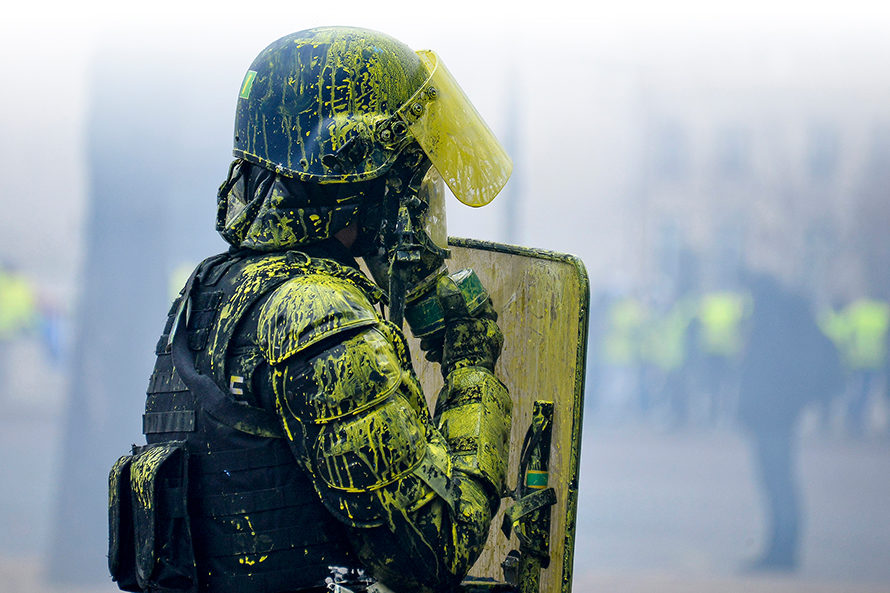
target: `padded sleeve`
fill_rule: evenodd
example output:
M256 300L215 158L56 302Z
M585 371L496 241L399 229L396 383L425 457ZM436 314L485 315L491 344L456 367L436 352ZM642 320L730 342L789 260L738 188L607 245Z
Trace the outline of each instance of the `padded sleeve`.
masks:
M325 274L306 274L290 280L272 292L260 310L258 329L258 340L266 358L272 364L276 364L321 341L342 332L372 325L379 322L378 316L367 297L358 286L347 280Z
M493 419L510 429L510 406L503 401L500 382L494 396L484 397L493 387L492 376L467 373L457 382L472 391L460 397L457 386L449 387L446 434L434 425L418 383L393 328L382 322L350 332L331 332L311 348L269 349L280 354L272 364L276 403L293 450L331 515L351 529L357 554L375 577L396 591L445 591L459 583L483 549L499 499L503 460L492 459L507 452L500 430L495 430L497 444L485 444ZM497 401L498 409L485 416L482 406ZM476 452L483 452L484 460L475 460ZM287 335L273 330L266 335ZM290 349L291 356L280 356Z

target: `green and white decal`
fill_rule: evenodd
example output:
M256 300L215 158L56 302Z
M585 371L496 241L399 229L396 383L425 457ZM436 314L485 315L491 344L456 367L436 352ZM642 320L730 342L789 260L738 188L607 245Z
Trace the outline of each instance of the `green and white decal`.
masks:
M239 98L244 99L249 99L253 84L256 78L257 72L253 70L248 70L241 85L241 89L239 94Z

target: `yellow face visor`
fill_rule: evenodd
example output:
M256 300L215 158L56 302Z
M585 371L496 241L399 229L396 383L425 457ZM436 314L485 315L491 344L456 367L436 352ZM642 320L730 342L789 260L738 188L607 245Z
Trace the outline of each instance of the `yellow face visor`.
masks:
M422 50L417 53L430 75L417 92L398 110L397 115L405 124L452 192L464 204L475 207L483 206L492 201L509 179L513 166L512 161L451 74L433 51Z

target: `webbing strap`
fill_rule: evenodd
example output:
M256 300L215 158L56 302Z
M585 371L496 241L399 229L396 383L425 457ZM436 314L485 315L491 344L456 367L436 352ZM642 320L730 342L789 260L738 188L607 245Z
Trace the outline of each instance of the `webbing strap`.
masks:
M196 395L196 405L224 424L245 433L272 438L284 438L278 417L268 411L236 401L227 394L208 376L200 373L195 367L193 354L189 347L186 328L187 322L188 302L194 289L197 276L203 265L199 265L189 278L182 295L176 321L173 329L172 352L173 362L177 372L192 393Z
M148 413L143 415L143 434L147 435L150 434L180 432L193 432L195 429L195 414L194 410L188 410L184 411L175 411Z
M314 492L310 490L303 492L291 485L281 487L255 491L232 493L207 497L195 500L194 505L197 513L205 516L248 515L253 513L295 506L301 503L313 502ZM312 495L311 497L302 494Z
M258 469L285 465L292 466L295 459L287 446L265 446L221 451L216 451L204 454L192 454L190 460L193 464L203 474L209 474L223 471L234 472ZM279 443L279 441L269 441L270 445Z
M329 541L326 531L325 521L317 521L307 528L289 527L255 533L250 532L218 534L206 539L201 547L204 553L212 557L224 557L248 554L266 554L271 552L311 547Z
M156 371L152 374L147 391L148 395L159 393L183 392L188 390L188 386L184 383L179 375L171 369L162 371ZM166 342L166 335L161 338Z

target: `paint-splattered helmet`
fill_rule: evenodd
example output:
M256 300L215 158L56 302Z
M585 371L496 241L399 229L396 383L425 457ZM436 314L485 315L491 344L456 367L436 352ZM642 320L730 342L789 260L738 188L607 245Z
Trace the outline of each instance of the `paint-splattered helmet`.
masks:
M383 176L407 147L418 144L458 199L471 206L481 206L492 200L506 182L513 167L510 159L438 57L431 51L413 52L408 46L385 34L364 29L341 27L325 27L298 32L277 40L260 53L247 72L240 89L235 123L234 156L293 179L320 184L345 183L369 180Z

